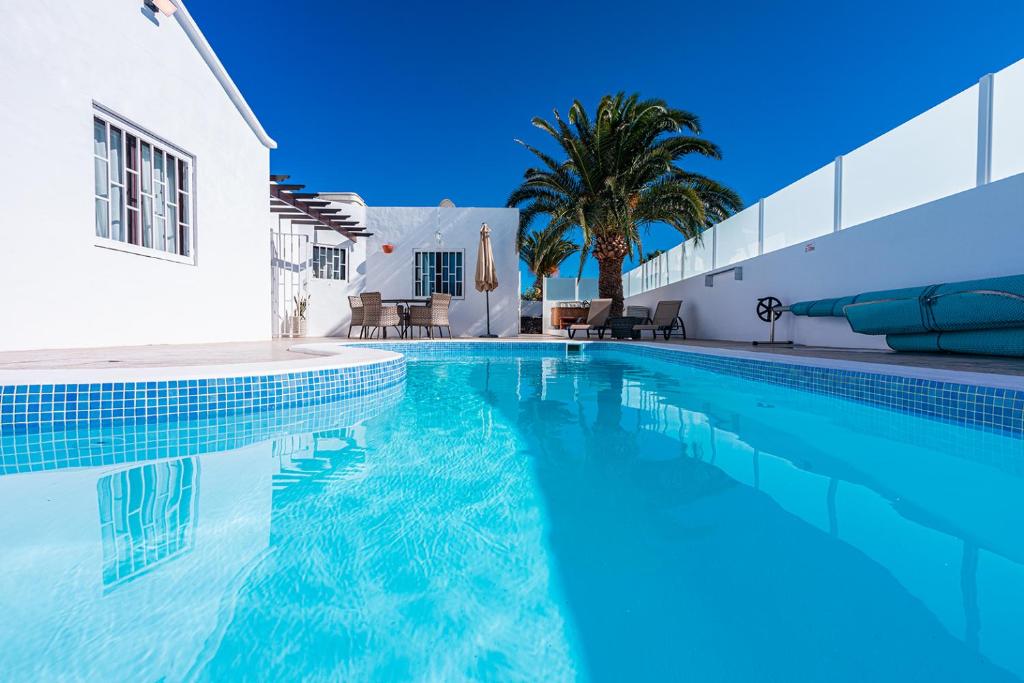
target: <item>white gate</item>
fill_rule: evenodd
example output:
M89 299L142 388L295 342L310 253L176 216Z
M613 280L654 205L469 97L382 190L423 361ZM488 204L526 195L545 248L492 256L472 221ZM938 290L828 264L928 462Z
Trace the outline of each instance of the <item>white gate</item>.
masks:
M297 336L305 333L303 328L300 333L300 325L304 328L305 321L297 318L299 301L308 296L308 287L312 265L310 244L308 236L303 234L280 232L271 230L272 301L273 337Z

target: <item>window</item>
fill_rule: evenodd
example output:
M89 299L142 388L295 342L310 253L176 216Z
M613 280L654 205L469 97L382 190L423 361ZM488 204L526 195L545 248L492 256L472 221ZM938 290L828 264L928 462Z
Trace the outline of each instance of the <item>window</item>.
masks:
M347 256L347 251L341 247L313 245L313 276L318 279L335 280L346 280L347 276L346 270Z
M415 253L414 272L414 297L427 297L436 292L450 294L454 297L462 297L464 280L463 251L419 251Z
M168 145L111 117L107 118L96 115L94 122L95 231L98 238L184 257L191 257L193 219L192 158Z
M199 463L193 457L143 465L102 477L97 483L103 564L103 585L107 589L132 580L157 565L184 555L193 548L197 512Z

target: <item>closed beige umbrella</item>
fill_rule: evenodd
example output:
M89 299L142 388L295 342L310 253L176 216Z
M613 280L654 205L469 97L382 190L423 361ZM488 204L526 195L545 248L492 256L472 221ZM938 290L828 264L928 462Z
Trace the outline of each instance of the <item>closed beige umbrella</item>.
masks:
M490 238L490 229L487 224L483 222L480 232L480 239L475 277L475 286L477 291L485 292L487 303L487 331L484 337L492 338L498 336L491 333L490 326L489 301L489 293L498 288L498 281Z

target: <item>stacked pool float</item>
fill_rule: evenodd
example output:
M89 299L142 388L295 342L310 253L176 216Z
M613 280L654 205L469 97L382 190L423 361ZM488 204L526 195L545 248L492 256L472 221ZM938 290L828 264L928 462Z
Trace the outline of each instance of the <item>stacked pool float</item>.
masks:
M854 296L794 303L788 308L792 314L813 317L846 317L855 333L885 335L887 344L895 351L941 352L1024 357L1024 275L1009 276L864 293Z

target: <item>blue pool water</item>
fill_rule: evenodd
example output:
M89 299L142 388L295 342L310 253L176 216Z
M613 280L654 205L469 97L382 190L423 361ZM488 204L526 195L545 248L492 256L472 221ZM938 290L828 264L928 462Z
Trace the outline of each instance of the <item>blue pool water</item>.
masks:
M0 476L0 680L77 680L380 680L1010 681L1024 674L1024 440L640 357L611 348L556 354L548 348L488 356L473 350L454 360L410 360L405 384L368 397L293 411L104 431L17 447L50 449L70 465L84 452L111 464Z

